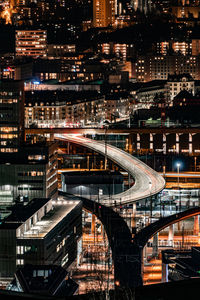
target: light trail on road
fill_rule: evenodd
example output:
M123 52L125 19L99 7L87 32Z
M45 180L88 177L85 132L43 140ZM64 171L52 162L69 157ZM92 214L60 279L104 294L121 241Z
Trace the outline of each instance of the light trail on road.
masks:
M155 171L144 163L135 157L116 147L108 144L105 147L105 143L100 142L80 136L75 135L71 134L56 134L55 137L57 139L66 141L70 142L86 147L99 153L105 156L105 152L107 157L129 173L135 180L135 184L131 188L124 192L114 195L111 197L105 196L101 196L100 201L103 204L107 206L125 205L126 204L135 202L157 194L164 189L165 185L165 181L162 176Z

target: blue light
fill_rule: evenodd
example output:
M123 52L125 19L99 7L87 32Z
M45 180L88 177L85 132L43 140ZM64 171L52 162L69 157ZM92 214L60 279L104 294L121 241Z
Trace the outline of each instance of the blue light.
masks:
M179 171L183 169L184 167L184 162L179 160L177 160L173 162L174 167L176 171L179 169Z
M34 81L33 84L38 85L41 83L38 81Z

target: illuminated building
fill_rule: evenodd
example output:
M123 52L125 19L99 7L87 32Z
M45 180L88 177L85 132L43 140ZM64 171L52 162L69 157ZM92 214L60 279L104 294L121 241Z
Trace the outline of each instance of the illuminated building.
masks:
M172 47L174 51L174 52L178 52L184 55L192 54L191 53L191 49L192 45L191 44L184 41L180 42L176 41L178 42L174 42L172 43Z
M196 56L200 54L200 39L192 39L192 55Z
M30 56L35 58L40 57L46 57L47 53L47 35L46 30L16 30L16 55L19 56Z
M160 56L139 56L136 62L133 66L134 70L133 71L133 75L138 81L142 81L144 82L154 80L168 80L168 74L181 73L179 74L188 73L196 80L200 80L200 60L199 56L175 55L167 55L163 56L159 55Z
M58 90L54 91L53 96L51 91L45 90L47 91L37 91L27 92L25 111L25 123L28 128L31 124L35 124L39 127L71 127L79 126L82 124L88 124L99 120L104 117L104 97L100 96L97 92L93 91L77 92L60 91Z
M11 214L0 224L0 275L1 279L12 279L17 269L25 264L44 265L49 265L53 264L67 268L71 265L80 253L81 246L82 224L82 205L80 201L74 201L72 204L67 201L59 201L53 204L53 200L36 198L26 205L19 202L13 208Z
M173 100L176 95L180 93L180 91L184 90L189 92L193 94L194 96L195 86L195 82L193 78L188 74L178 74L173 75L169 75L167 83L170 100Z
M0 62L0 73L1 79L6 79L21 80L30 79L32 76L32 72L33 66L32 62L31 62L24 60L11 60L7 62L3 62L5 61Z
M111 25L114 25L115 17L115 1L113 0L108 0L110 1L104 0L94 0L93 3L93 27L107 27Z
M56 101L48 100L48 102L47 102L42 99L41 98L41 103L40 101L36 102L28 101L25 107L25 127L29 127L33 124L37 125L39 127L50 127L48 126L59 127L64 126L66 117L66 102L64 101Z
M184 55L195 55L197 54L192 54L192 47L193 47L191 42L179 41L165 41L157 43L157 51L156 49L157 54L163 55L167 55L169 51L169 50L173 50L176 54L177 53Z
M190 19L191 17L195 19L197 19L199 18L200 8L199 6L188 6L190 5L184 6L181 5L177 6L172 6L172 14L178 19Z
M4 153L14 153L18 151L20 144L23 140L24 118L24 85L22 81L2 80L4 81L0 81L0 121L1 119L0 126L0 148L1 156L3 152Z
M120 43L114 42L111 42L107 43L103 43L98 45L99 47L101 52L107 54L107 55L114 54L119 57L120 55L125 62L127 58L132 57L134 56L135 52L135 45L131 43L132 44L126 43Z
M49 44L48 47L48 56L51 57L63 57L68 53L75 53L76 51L76 45L74 44Z
M57 195L57 143L42 143L36 144L27 144L20 148L18 153L7 154L7 158L0 156L0 204L5 207L12 205L17 198L29 201L34 198L45 198L50 197L55 198Z

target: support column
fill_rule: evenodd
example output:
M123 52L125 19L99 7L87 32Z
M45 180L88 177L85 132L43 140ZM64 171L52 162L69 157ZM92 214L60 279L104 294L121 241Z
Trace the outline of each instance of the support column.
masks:
M153 150L153 135L154 134L150 133L150 149Z
M166 134L163 134L163 154L166 154Z
M168 264L162 263L162 282L168 282Z
M54 134L52 133L50 133L50 141L54 141Z
M87 169L90 170L90 160L89 162L90 157L88 155L87 158Z
M132 219L132 228L136 227L136 203L133 203Z
M192 135L193 134L189 133L189 154L192 154L193 151L192 147L193 149L192 144Z
M180 150L179 143L179 137L180 135L176 133L176 152L178 155Z
M140 134L137 134L137 151L140 150Z
M157 257L158 255L158 233L156 233L153 237L153 248L152 255L153 257Z
M95 221L96 218L94 214L92 214L92 218L91 229L91 233L94 234L95 232L95 223L96 219Z
M168 238L169 246L173 246L174 232L174 225L173 224L169 226Z
M198 237L199 233L199 216L198 215L194 217L194 230L193 228L194 235L197 235Z
M128 149L129 153L132 153L133 151L132 142L133 144L133 135L130 133L128 137Z

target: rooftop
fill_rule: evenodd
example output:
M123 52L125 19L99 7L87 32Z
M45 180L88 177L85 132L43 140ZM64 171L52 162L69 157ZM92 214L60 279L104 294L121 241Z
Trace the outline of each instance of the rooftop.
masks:
M12 213L5 219L5 223L9 223L24 222L28 219L37 211L43 206L51 199L48 198L35 198L26 205L23 205L23 203L16 204L16 205L12 207ZM0 228L1 230L1 225Z
M35 238L43 238L60 222L81 202L79 201L64 201L64 199L61 203L60 201L54 203L53 209L48 212L43 218L32 226L31 229L25 232L23 238L27 239L28 238L32 239Z

